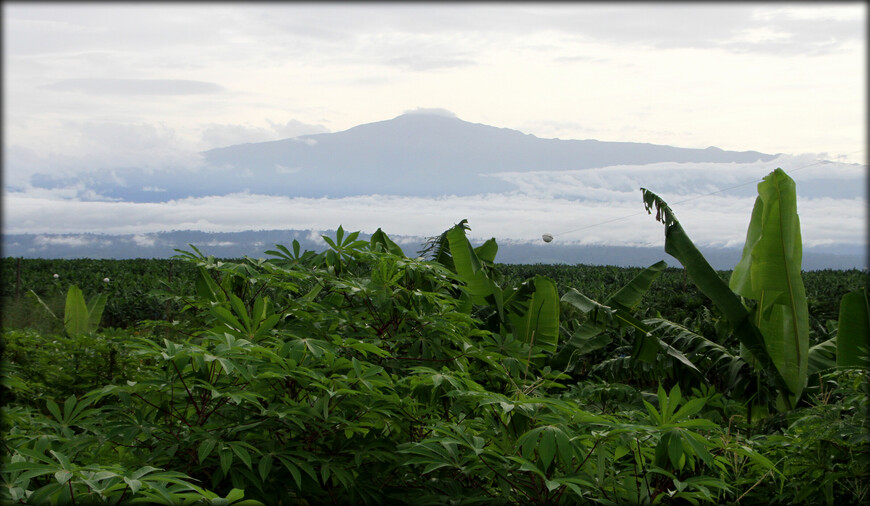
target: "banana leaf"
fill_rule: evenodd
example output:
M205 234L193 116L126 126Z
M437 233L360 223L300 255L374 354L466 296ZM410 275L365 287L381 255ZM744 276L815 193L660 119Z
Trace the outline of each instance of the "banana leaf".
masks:
M461 222L446 233L456 273L461 280L465 282L468 292L476 304L485 304L485 297L493 293L493 285L482 266L481 261L465 234L465 228Z
M373 250L377 247L382 247L384 251L401 257L405 256L402 248L393 241L379 227L374 234L373 233L370 239L370 246Z
M643 270L628 283L615 293L607 298L603 304L594 301L572 288L560 300L573 306L589 316L588 320L578 329L554 358L552 362L553 367L562 368L578 350L591 351L604 341L596 336L609 326L620 328L634 328L636 336L631 359L654 363L657 354L664 349L669 355L683 363L696 372L697 368L683 354L669 346L663 347L659 340L653 333L653 329L631 314L653 283L667 266L663 260Z
M648 214L654 208L656 212L656 220L665 225L665 252L677 259L684 267L688 275L696 285L713 303L732 324L733 330L740 343L748 349L762 367L771 371L774 382L780 390L791 391L778 370L773 364L765 346L764 338L759 330L753 323L749 313L739 298L717 274L690 239L670 208L659 196L645 188L641 188L644 204Z
M73 336L89 332L90 322L88 310L82 291L77 286L73 285L69 287L66 299L64 317L64 327L68 335Z
M819 372L832 369L836 366L837 350L837 338L835 337L817 344L809 348L808 353L808 377L812 377Z
M866 291L856 291L845 294L841 300L839 316L838 332L836 340L836 365L840 367L853 367L870 368L870 327L870 307Z
M548 278L541 276L537 276L528 284L535 287L529 299L527 308L524 312L506 311L509 320L512 324L515 338L523 342L537 345L548 351L555 352L557 347L559 334L559 298L557 289L554 282Z
M793 406L807 382L809 331L807 300L801 273L802 245L794 182L782 169L775 169L758 184L758 193L747 232L742 258L733 271L729 285L736 294L757 301L752 315L754 323L763 337L766 351L794 397L788 401ZM754 350L750 350L757 359L758 355Z

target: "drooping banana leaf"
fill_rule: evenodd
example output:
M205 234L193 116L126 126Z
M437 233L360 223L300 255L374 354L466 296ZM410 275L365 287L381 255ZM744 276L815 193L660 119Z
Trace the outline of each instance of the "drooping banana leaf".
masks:
M836 364L840 367L855 367L870 368L870 305L866 291L856 291L845 294L841 300L839 316L838 332L836 340Z
M596 337L609 326L635 329L635 340L631 359L654 363L657 354L664 348L652 332L652 328L636 318L631 314L655 280L668 265L662 260L645 269L618 291L606 299L604 305L585 296L574 289L568 291L560 300L573 306L589 316L587 321L575 332L552 362L554 367L559 368L564 367L570 358L580 350L589 350L596 349L603 339ZM665 347L667 353L697 372L696 367L676 349Z
M835 337L817 344L809 348L808 353L808 377L812 377L819 372L832 369L836 366L837 350L837 338Z
M775 169L758 184L758 193L747 232L742 258L733 271L729 286L736 294L757 302L752 315L755 326L760 330L769 359L782 377L793 397L789 402L792 407L806 385L809 341L809 330L807 300L801 273L802 245L794 182L782 169ZM754 350L750 350L755 357L760 358Z
M649 214L654 207L656 211L656 220L665 225L665 252L674 257L684 266L688 275L703 294L709 297L726 318L731 322L735 336L755 357L761 366L771 370L774 381L781 390L789 391L788 387L778 370L774 367L767 352L762 334L753 323L748 312L739 298L717 274L690 239L670 208L659 196L645 188L641 188L645 207Z
M429 237L417 255L431 260L442 265L455 272L455 266L451 255L449 242L447 237L448 233L451 229L448 229L437 236ZM462 219L455 227L460 227L464 230L469 230L467 223L468 219Z
M628 283L606 300L604 304L608 306L627 311L633 311L641 301L643 296L648 292L653 282L660 276L662 272L667 266L666 262L660 261L643 270Z

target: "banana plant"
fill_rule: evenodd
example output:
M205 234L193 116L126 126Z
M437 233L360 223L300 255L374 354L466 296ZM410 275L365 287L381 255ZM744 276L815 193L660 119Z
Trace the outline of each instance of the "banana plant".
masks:
M571 337L554 357L551 363L555 368L561 369L567 366L572 358L595 350L607 345L611 340L605 330L610 329L624 330L633 328L636 336L631 360L654 362L658 353L663 350L669 355L685 365L696 374L701 374L696 366L682 353L657 338L652 327L633 316L633 313L653 283L667 266L663 260L646 268L615 293L611 295L602 303L592 300L573 288L569 289L561 299L563 303L569 304L588 317L574 332Z
M808 352L808 331L807 300L801 276L801 240L794 181L781 169L775 169L758 184L758 196L754 206L741 259L734 270L728 285L722 280L691 241L668 205L659 196L641 187L646 210L656 209L656 220L665 225L665 252L678 259L685 268L688 275L703 293L710 298L732 325L747 361L769 372L780 394L782 409L793 409L807 382ZM748 309L741 298L755 300L754 308Z
M466 237L467 219L463 221L446 231L432 243L433 256L436 261L451 269L464 284L466 307L477 305L491 308L496 332L512 332L516 339L551 352L556 352L559 336L559 297L554 281L542 276L537 276L515 286L500 287L498 276L493 266L498 247L494 237L478 247L473 247Z
M74 336L96 331L99 326L108 298L107 294L98 294L86 302L82 291L75 285L71 285L67 292L63 319L64 329L69 336ZM29 294L39 304L55 319L60 319L37 294L31 290Z
M808 348L808 377L813 378L820 372L829 371L835 368L857 368L870 369L870 304L866 291L860 290L847 293L842 297L839 312L839 319L836 325L836 333L833 337Z
M856 291L845 294L841 300L838 329L836 339L836 366L841 367L854 367L870 369L870 302L866 291Z

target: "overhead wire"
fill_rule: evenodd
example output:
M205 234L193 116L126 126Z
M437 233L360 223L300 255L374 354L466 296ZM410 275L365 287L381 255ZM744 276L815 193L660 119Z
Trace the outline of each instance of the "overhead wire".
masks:
M596 227L630 218L647 214L646 212L638 212L632 214L619 217L595 223L571 230L556 233L544 234L554 237ZM701 195L695 196L672 203L676 205L721 193L752 184L760 183L763 179L758 178L738 184ZM829 163L836 163L830 160L818 160L814 162L788 171L787 174L791 174L818 165ZM863 152L865 148L845 155L847 157Z

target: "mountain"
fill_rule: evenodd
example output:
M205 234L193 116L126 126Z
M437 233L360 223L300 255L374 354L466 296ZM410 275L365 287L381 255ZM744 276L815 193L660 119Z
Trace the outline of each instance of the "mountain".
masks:
M483 125L441 115L415 113L402 115L390 120L360 125L341 132L309 135L283 140L235 145L203 152L207 167L199 171L178 170L171 173L149 174L134 170L92 173L77 179L37 175L31 180L35 186L47 188L67 187L78 183L106 197L135 202L156 202L179 198L218 195L244 191L257 194L308 197L339 197L370 194L412 196L471 195L511 191L515 186L492 175L502 172L553 171L585 169L625 164L648 164L662 162L697 162L740 163L771 160L777 156L754 151L734 152L715 148L693 149L643 143L578 140L544 139L514 130Z

